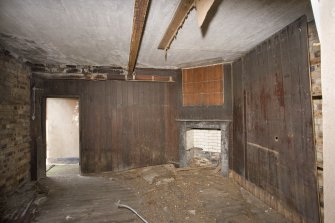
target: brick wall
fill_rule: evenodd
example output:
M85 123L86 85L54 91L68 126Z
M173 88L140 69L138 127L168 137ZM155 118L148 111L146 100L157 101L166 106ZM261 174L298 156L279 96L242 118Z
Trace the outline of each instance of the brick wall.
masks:
M187 140L189 141L187 147L190 148L194 147L201 148L205 151L212 152L216 152L220 153L221 151L221 131L219 130L201 130L196 129L192 130L189 130L188 133L189 134Z
M319 196L321 211L321 217L323 220L323 141L322 108L322 102L321 79L321 58L320 43L315 23L311 21L308 25L309 50L310 64L311 86L312 96L314 127L314 133L316 150L317 164L317 173L319 189Z
M314 22L310 22L308 26L309 44L310 67L311 83L311 87L313 99L314 122L317 156L317 162L319 166L322 166L323 161L322 154L322 147L323 143L322 136L323 138L322 123L322 103L321 80L321 66L320 47L320 43L317 32L316 27Z
M29 78L30 74L30 69L25 65L14 58L8 55L4 52L0 50L0 137L0 197L13 191L18 187L26 182L30 179L30 96L30 82Z

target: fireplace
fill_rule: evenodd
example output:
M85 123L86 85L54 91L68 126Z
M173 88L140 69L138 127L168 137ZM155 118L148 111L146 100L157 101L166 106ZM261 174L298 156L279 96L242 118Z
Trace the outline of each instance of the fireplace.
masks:
M229 140L230 128L231 120L182 120L178 120L179 126L179 150L180 166L184 167L188 166L190 159L194 157L199 158L206 158L209 162L209 164L221 166L221 174L224 176L228 176L229 166Z

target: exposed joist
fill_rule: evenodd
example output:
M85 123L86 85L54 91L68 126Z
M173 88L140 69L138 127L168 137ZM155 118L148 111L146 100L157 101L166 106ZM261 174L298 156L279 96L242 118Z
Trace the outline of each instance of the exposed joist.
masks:
M67 80L91 80L96 81L115 80L125 80L125 76L124 75L120 75L104 73L87 73L83 74L77 73L69 73L65 74L61 73L50 73L38 72L34 72L32 73L34 77L39 77L45 79Z
M166 50L169 48L172 41L179 29L183 24L189 12L194 6L194 0L181 0L173 17L158 47L158 49Z
M133 24L131 41L129 57L128 70L128 75L132 75L136 65L138 54L143 33L145 24L146 16L148 11L149 5L150 0L135 0L134 13L133 20Z
M131 81L139 81L162 82L175 82L175 76L170 76L151 74L141 74L141 71L137 72L140 73L130 79L125 78L124 71L121 67L102 66L76 65L51 65L35 64L31 64L31 69L33 76L42 78L47 79L75 80L83 80L104 81L108 80Z
M42 72L40 73L58 74L66 76L68 74L79 74L100 73L120 75L123 75L124 71L122 67L104 66L100 66L80 65L54 65L46 64L48 65L40 64L30 64L31 70L33 73Z
M195 0L195 5L197 13L197 18L198 26L201 27L204 22L205 18L206 18L207 14L212 6L215 0Z
M73 79L96 80L120 80L125 79L124 71L121 67L103 66L76 65L51 65L35 64L31 64L31 72L36 76L49 79Z
M175 82L175 78L172 76L166 76L156 75L140 74L136 74L133 79L132 79L128 81L133 81L150 82Z
M35 77L39 77L44 79L63 80L81 80L102 81L112 80L121 81L127 81L148 82L175 82L175 77L171 76L152 75L148 75L138 74L133 77L132 78L127 80L124 75L120 75L101 73L92 73L86 74L70 73L65 75L61 73L49 73L37 72L33 72L33 76Z

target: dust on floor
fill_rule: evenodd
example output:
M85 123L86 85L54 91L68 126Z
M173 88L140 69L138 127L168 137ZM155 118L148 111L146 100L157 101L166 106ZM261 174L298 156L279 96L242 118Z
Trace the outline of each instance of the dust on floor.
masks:
M48 190L48 194L43 202L39 202L38 212L34 222L46 223L61 222L84 222L91 223L102 222L142 222L137 217L125 209L118 209L114 203L121 199L136 209L140 207L141 201L132 189L124 186L117 182L109 180L100 176L81 176L79 173L79 165L57 165L48 171L48 177L40 181L40 184Z
M79 166L56 166L48 172L48 177L40 182L48 191L47 198L40 202L35 222L142 222L135 214L126 209L120 209L114 204L119 201L133 208L150 223L181 223L185 222L200 223L212 223L217 222L228 223L249 223L255 222L280 223L288 221L283 217L229 179L222 176L213 168L176 168L172 165L164 165L141 168L119 172L110 172L99 175L85 176L79 175Z
M187 222L212 223L216 222L229 223L258 223L262 222L275 223L290 222L245 190L229 179L222 176L213 168L176 168L172 165L161 165L135 169L116 173L104 173L103 176L108 180L117 182L135 191L139 200L141 201L138 211L147 221L156 223ZM123 201L121 196L121 202Z

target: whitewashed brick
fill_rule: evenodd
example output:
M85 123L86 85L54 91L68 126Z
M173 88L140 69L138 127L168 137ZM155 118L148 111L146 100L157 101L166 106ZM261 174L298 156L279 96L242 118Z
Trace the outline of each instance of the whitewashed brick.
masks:
M221 152L221 131L219 130L201 130L195 129L193 130L189 130L187 133L187 148L189 148L196 147L201 148L205 151L214 152Z

